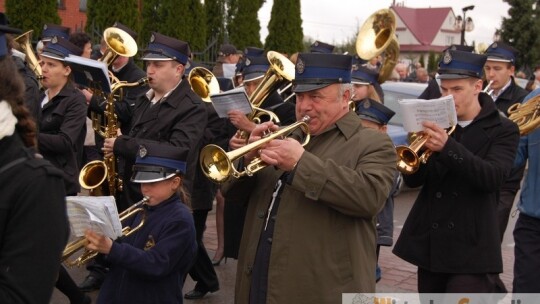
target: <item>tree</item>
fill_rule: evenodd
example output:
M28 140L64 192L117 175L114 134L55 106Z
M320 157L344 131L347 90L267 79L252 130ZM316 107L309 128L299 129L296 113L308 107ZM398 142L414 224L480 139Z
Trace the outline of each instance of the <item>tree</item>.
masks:
M169 0L165 1L158 1L162 6L159 11L162 21L159 25L159 33L188 42L192 50L203 50L206 44L206 21L204 9L200 0Z
M291 54L303 50L303 35L301 13L300 4L300 0L274 0L271 14L271 18L268 27L269 33L266 39L265 48L268 50L273 50L284 53Z
M503 0L510 5L508 12L509 18L503 18L501 29L499 31L501 40L511 45L521 52L516 61L516 70L523 69L527 70L539 62L540 58L540 42L539 38L540 32L540 20L538 20L540 5L540 1L536 0Z
M140 31L138 0L116 0L112 1L106 0L93 0L87 2L87 21L85 30L89 35L93 37L95 43L100 41L96 38L102 36L103 32L106 28L110 27L117 21L137 32Z
M221 0L205 0L204 7L206 15L206 23L207 35L209 39L215 38L218 45L220 45L224 42L227 35L225 26L225 22L226 2Z
M229 0L229 7L228 24L227 28L231 43L235 45L239 50L249 46L262 47L262 44L260 40L260 24L258 18L258 12L265 0Z
M160 32L160 25L164 22L163 20L164 18L161 12L163 9L162 1L158 0L145 0L142 4L141 12L142 24L141 30L139 34L139 45L147 45L149 41L152 32Z
M421 54L418 62L420 63L422 67L426 68L424 55L422 54Z
M437 72L438 68L438 61L436 57L436 55L434 51L430 51L428 57L428 66L427 64L428 73L433 73Z
M41 36L44 24L50 23L57 24L61 24L61 20L57 11L57 0L42 0L38 1L32 0L6 0L5 4L6 6L6 15L8 16L11 26L24 30L24 31L33 30L33 38L37 39Z

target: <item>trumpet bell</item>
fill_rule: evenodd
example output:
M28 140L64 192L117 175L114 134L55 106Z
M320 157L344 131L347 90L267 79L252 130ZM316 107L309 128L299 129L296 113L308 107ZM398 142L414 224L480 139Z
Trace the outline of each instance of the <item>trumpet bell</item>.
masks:
M219 93L220 91L219 83L216 77L208 69L201 67L194 67L190 72L188 76L188 81L192 89L203 101L207 102L211 102L210 95Z
M416 172L419 168L420 164L420 159L418 155L415 151L410 148L406 146L399 146L395 148L398 157L397 168L401 173L406 174L412 174Z
M232 174L233 170L232 171L233 166L232 162L226 152L220 147L216 145L211 144L206 146L201 150L200 157L200 165L202 169L204 174L211 180L216 183L221 183L227 180Z

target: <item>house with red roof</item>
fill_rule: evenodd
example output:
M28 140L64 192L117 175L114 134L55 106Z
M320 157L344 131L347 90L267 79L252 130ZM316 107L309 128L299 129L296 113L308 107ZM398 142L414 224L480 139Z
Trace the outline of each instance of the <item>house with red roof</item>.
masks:
M409 63L419 62L420 56L424 56L424 62L427 62L429 52L432 51L439 53L452 44L459 44L461 37L461 31L455 28L456 16L451 7L423 8L411 8L398 5L393 5L389 8L395 13L396 19L396 34L400 47L400 52L399 61Z

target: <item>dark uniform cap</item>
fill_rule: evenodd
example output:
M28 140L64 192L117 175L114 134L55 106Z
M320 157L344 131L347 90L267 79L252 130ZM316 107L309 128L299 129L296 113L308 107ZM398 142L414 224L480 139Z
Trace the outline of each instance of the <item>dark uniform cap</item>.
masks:
M264 55L264 49L255 47L247 47L244 51L244 55L247 57L260 57Z
M219 56L227 56L233 54L237 54L237 50L235 46L231 44L222 44L218 53Z
M356 112L362 120L363 119L368 120L382 125L386 125L395 114L396 113L381 103L371 99L364 99L358 104L356 108Z
M333 45L318 41L315 41L310 47L310 52L313 53L332 53L335 47L334 45Z
M83 50L74 44L70 42L66 39L61 37L57 37L55 36L46 46L43 50L41 56L63 61L66 56L67 58L70 54L78 56L82 55Z
M0 12L0 59L7 55L9 51L7 47L7 40L5 36L6 32L8 34L18 34L22 33L22 31L18 29L14 28L8 26L9 23L7 17L4 13Z
M147 183L165 180L179 174L185 174L186 170L186 162L188 154L188 149L168 145L153 143L140 145L135 164L133 167L133 174L130 181L137 183Z
M242 72L244 82L247 82L255 80L264 76L264 75L270 66L267 57L263 56L264 57L247 57L244 62L245 65Z
M55 24L45 24L43 28L42 37L41 35L41 40L45 42L49 41L54 37L61 37L65 39L69 39L70 29L70 28Z
M128 34L135 40L136 40L138 36L137 32L136 32L130 28L123 24L117 21L113 24L113 27L115 27L124 31Z
M439 79L458 79L471 77L478 78L482 78L483 72L483 68L487 58L485 55L453 50L446 50L444 53L439 63L438 76Z
M322 88L335 83L351 83L351 67L352 57L348 55L336 54L312 53L300 53L296 62L295 69L295 78L293 81L293 92L306 92Z
M352 66L351 83L356 84L367 85L371 84L372 85L378 82L377 80L378 78L378 72L368 68L364 66L354 65Z
M188 43L177 39L154 32L152 32L149 45L144 51L142 60L157 60L155 61L163 60L175 60L184 65L187 63L191 53L190 48Z
M493 42L487 49L485 53L490 61L509 62L514 64L517 56L519 52L513 47L502 42Z
M358 55L354 55L352 61L353 68L355 64L356 65L360 66L366 64L368 61L359 57Z
M474 47L470 46L462 45L458 45L455 44L451 45L442 52L444 52L447 50L455 50L472 53L474 51Z

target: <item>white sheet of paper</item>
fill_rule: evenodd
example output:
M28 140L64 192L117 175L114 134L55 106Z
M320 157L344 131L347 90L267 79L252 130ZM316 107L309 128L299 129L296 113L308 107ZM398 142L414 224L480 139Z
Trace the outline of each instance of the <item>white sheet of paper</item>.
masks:
M435 122L437 124L441 127L446 129L457 124L457 118L453 96L451 95L450 95L436 99L427 100L419 99L404 99L399 101L400 108L403 119L403 127L408 132L418 132L423 130L422 122L427 121Z
M112 196L68 196L66 199L67 212L72 234L77 237L84 236L85 230L90 229L114 239L122 235L122 226L118 214L114 197Z
M224 118L228 117L228 112L232 110L238 110L245 114L248 114L252 112L252 108L249 99L244 90L236 90L227 91L222 93L211 95L210 97L215 110L219 117Z

